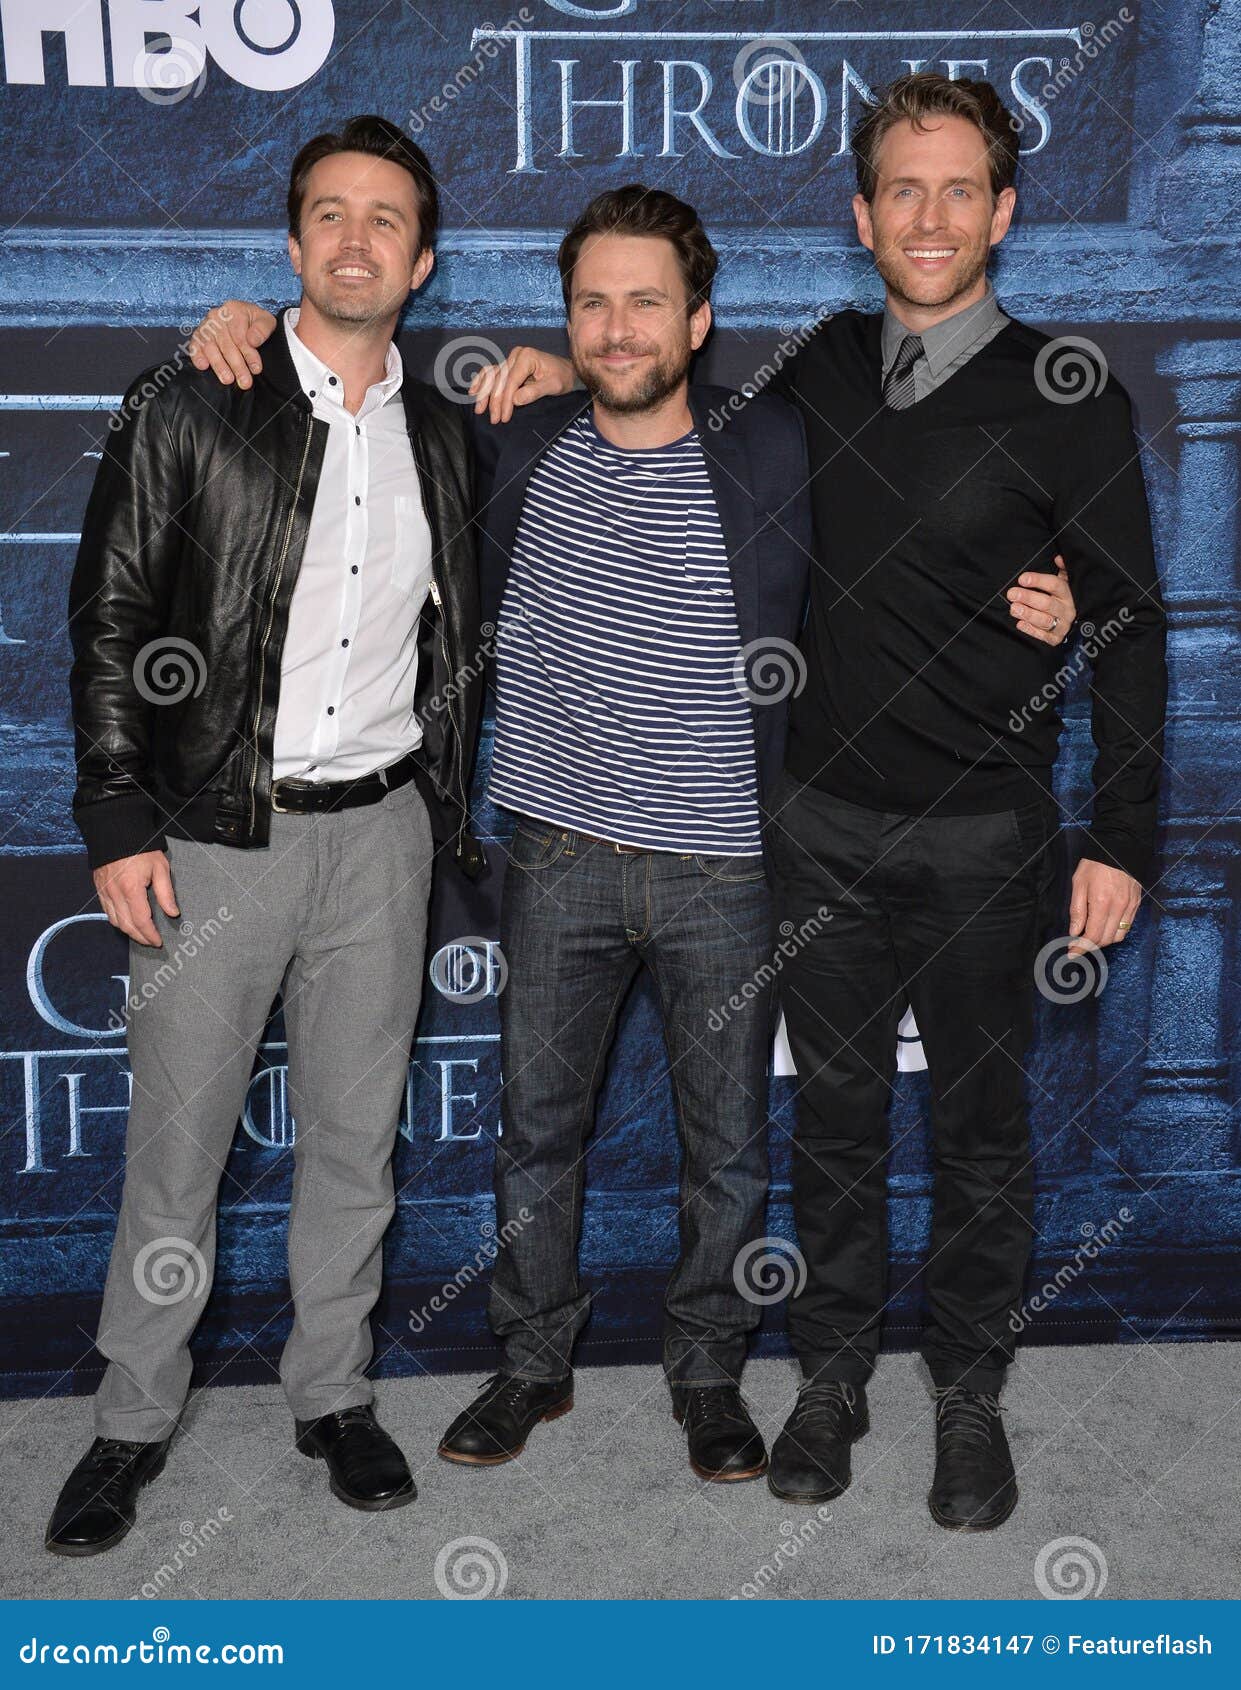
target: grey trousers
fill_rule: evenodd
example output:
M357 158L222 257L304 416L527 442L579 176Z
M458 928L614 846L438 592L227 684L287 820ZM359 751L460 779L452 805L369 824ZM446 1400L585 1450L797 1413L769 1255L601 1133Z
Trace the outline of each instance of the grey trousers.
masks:
M381 1288L382 1240L395 1208L391 1160L420 996L433 849L425 804L411 781L376 804L317 816L275 813L268 848L249 849L169 839L169 854L180 919L154 914L164 944L157 950L131 942L126 1020L133 1084L121 1205L96 1344L109 1363L94 1402L97 1435L152 1442L172 1433L192 1374L189 1342L203 1311L213 1278L218 1187L250 1081L257 1045L277 991L282 993L288 1041L288 1103L296 1129L287 1252L294 1321L279 1364L282 1384L293 1414L303 1419L372 1401L369 1315Z

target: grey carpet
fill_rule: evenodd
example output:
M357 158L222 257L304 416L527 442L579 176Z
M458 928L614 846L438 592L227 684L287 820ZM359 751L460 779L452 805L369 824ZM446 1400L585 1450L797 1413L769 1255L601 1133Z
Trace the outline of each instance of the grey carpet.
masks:
M1089 1539L1107 1562L1106 1598L1236 1598L1241 1591L1241 1520L1237 1452L1241 1420L1241 1344L1025 1349L1004 1399L1023 1493L1017 1513L994 1534L952 1535L935 1526L924 1508L934 1448L929 1390L923 1366L911 1355L885 1356L871 1390L872 1433L856 1448L854 1487L821 1517L773 1499L763 1481L724 1486L693 1479L658 1370L638 1367L580 1369L573 1413L536 1431L520 1461L489 1470L454 1468L435 1457L437 1436L480 1381L474 1374L378 1382L378 1410L414 1464L420 1498L399 1512L366 1516L330 1497L323 1467L291 1448L291 1424L278 1387L216 1388L195 1394L162 1478L143 1492L137 1527L114 1552L82 1562L52 1557L41 1546L46 1517L62 1479L91 1438L89 1401L67 1398L0 1402L0 1433L8 1526L0 1543L0 1595L7 1597L128 1597L155 1590L170 1598L436 1598L436 1557L462 1537L486 1540L478 1555L443 1577L502 1579L506 1598L871 1598L1034 1598L1036 1559L1047 1544L1069 1536ZM765 1360L746 1370L746 1397L769 1439L776 1433L795 1393L791 1363Z

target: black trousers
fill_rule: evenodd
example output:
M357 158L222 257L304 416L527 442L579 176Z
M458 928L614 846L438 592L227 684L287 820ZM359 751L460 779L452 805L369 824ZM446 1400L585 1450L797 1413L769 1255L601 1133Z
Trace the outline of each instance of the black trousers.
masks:
M1051 901L1056 813L1043 795L1019 809L981 815L914 817L864 809L798 784L783 776L773 843L779 914L794 953L782 968L781 993L799 1085L793 1156L794 1214L808 1275L787 1309L790 1338L805 1375L864 1384L873 1369L888 1290L886 1115L895 1071L897 1026L907 1002L913 1008L930 1071L935 1199L925 1281L929 1321L923 1351L935 1383L998 1391L1013 1353L1012 1312L1019 1306L1032 1235L1033 1187L1023 1083L1035 988L1034 969Z

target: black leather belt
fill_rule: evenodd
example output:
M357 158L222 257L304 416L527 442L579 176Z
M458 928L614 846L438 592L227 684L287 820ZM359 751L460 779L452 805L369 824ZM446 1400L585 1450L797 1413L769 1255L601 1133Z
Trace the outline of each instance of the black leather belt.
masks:
M417 754L409 753L395 763L365 776L338 782L312 782L285 778L272 784L272 810L281 813L320 813L378 803L391 791L399 788L413 778Z

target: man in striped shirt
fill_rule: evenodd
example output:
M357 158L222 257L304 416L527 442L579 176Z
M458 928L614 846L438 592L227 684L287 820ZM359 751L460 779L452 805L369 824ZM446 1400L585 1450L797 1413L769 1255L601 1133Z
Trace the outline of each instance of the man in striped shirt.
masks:
M571 1351L591 1308L577 1272L585 1142L619 1006L637 972L650 971L661 1007L681 1143L680 1254L665 1296L664 1368L695 1472L715 1481L750 1479L766 1470L766 1450L738 1390L748 1339L762 1306L745 1292L745 1255L762 1235L767 1182L767 1073L772 1029L773 923L763 847L766 796L778 775L811 547L804 432L792 410L762 399L730 422L727 391L688 385L689 362L709 330L716 256L693 209L666 193L634 186L599 195L566 236L559 257L574 367L585 389L532 404L508 425L477 419L483 597L498 599L497 718L489 796L517 815L501 909L501 946L510 974L500 1001L504 1093L496 1166L498 1238L489 1318L505 1349L501 1371L447 1431L439 1452L457 1463L492 1464L518 1455L534 1425L572 1406ZM764 656L786 666L768 696L752 665Z

